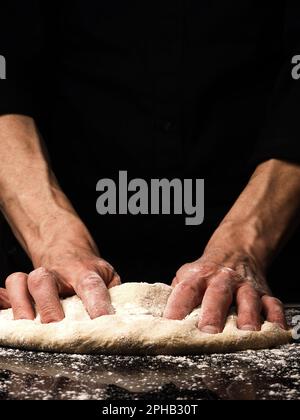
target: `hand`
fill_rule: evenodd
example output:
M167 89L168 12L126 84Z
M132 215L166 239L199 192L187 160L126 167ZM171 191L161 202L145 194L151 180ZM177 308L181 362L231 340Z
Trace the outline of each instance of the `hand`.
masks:
M35 317L34 302L41 317L41 323L48 323L61 321L65 316L60 301L60 297L65 297L77 294L81 299L87 311L92 319L114 312L110 300L108 288L120 284L120 278L111 265L100 257L92 250L85 250L77 248L67 251L58 247L55 251L45 255L41 260L41 266L29 274L21 273L15 273L9 276L6 281L7 294L3 290L3 305L7 305L10 300L15 319L26 319L33 320ZM1 293L0 295L0 306L1 304Z
M202 304L201 313L198 326L202 332L213 334L221 333L224 328L228 312L232 304L236 302L238 318L237 323L239 329L250 331L259 331L261 327L261 313L264 312L266 319L270 322L278 324L281 328L286 329L287 327L282 303L277 299L273 297L263 274L251 259L239 257L235 260L234 268L227 268L218 263L212 262L204 256L195 262L186 264L179 269L172 283L174 289L168 301L164 315L168 319L182 320L194 309Z
M31 260L35 269L31 274L17 273L10 275L6 282L7 294L2 291L1 305L8 305L7 296L11 304L15 318L33 319L35 317L34 302L37 307L43 323L58 321L65 318L59 298L76 294L81 298L89 314L93 318L113 312L107 288L119 283L120 279L113 268L100 257L89 231L62 190L49 164L45 146L42 142L37 126L32 118L19 115L5 115L0 117L0 153L3 163L0 168L0 192L1 210L9 223L17 239Z
M6 289L0 288L0 310L7 309L11 307L8 297Z

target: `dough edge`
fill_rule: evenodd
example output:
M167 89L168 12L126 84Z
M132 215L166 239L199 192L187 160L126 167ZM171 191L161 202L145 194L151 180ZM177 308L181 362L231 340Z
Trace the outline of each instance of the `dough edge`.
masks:
M69 298L61 301L66 312L66 317L62 322L50 324L41 324L38 319L34 321L21 320L15 321L7 319L12 317L12 310L0 311L0 346L29 350L76 354L136 355L191 355L215 353L228 353L246 350L255 350L271 348L286 344L292 341L291 331L284 331L276 325L265 321L260 332L248 332L238 330L236 326L236 315L228 316L224 331L220 334L211 335L200 332L197 328L196 323L201 308L196 309L183 321L168 320L146 313L150 310L155 312L159 308L160 316L173 288L161 283L126 283L110 289L112 302L116 309L116 315L103 316L94 320L89 320L78 297ZM68 307L78 307L84 315L84 320L74 321L68 319ZM140 311L137 315L130 314L130 304L135 300Z

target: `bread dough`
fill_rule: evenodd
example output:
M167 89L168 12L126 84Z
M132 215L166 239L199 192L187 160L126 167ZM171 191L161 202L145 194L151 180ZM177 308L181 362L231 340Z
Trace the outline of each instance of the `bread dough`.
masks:
M223 333L216 335L211 335L200 332L197 326L199 315L201 309L197 308L182 321L162 319L165 306L173 288L161 283L152 284L142 283L127 283L111 288L110 292L112 303L115 309L115 314L101 317L91 321L79 298L75 296L62 301L66 317L60 323L41 324L39 316L33 321L25 320L13 321L12 309L0 311L0 346L11 347L32 350L72 353L87 353L137 355L182 355L229 352L251 349L271 348L291 341L291 332L284 331L277 326L268 322L264 323L260 332L246 332L237 329L235 314L229 316Z

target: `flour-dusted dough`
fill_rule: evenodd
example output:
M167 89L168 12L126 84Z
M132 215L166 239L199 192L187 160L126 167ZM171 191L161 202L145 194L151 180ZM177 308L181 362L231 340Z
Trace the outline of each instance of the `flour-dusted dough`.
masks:
M143 283L127 283L110 289L111 300L115 310L115 314L91 320L77 296L62 301L66 317L62 322L50 324L41 324L38 315L35 321L22 320L14 321L12 310L6 310L0 311L0 345L10 347L33 350L62 352L69 353L87 353L137 355L187 355L192 354L230 352L249 349L260 349L274 347L291 341L291 333L283 331L275 325L265 322L260 332L246 332L238 330L236 326L236 316L232 315L228 317L224 332L217 335L211 335L200 332L197 328L197 324L200 308L196 309L182 321L163 319L162 315L172 288L162 283L151 284Z

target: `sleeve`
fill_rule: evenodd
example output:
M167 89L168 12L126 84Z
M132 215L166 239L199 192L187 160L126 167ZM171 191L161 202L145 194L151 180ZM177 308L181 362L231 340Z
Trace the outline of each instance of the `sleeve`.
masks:
M5 78L0 80L0 115L7 114L21 114L34 117L36 104L35 101L35 85L37 66L42 48L43 40L43 28L40 4L39 0L28 0L23 2L16 0L11 0L1 5L0 18L0 54L2 57L2 66L5 66Z
M299 0L286 0L285 5L283 52L283 59L276 84L275 85L268 112L267 120L261 133L250 162L250 166L256 166L264 161L271 159L276 159L289 161L300 164L300 132L299 128L300 118L300 15L300 4Z

